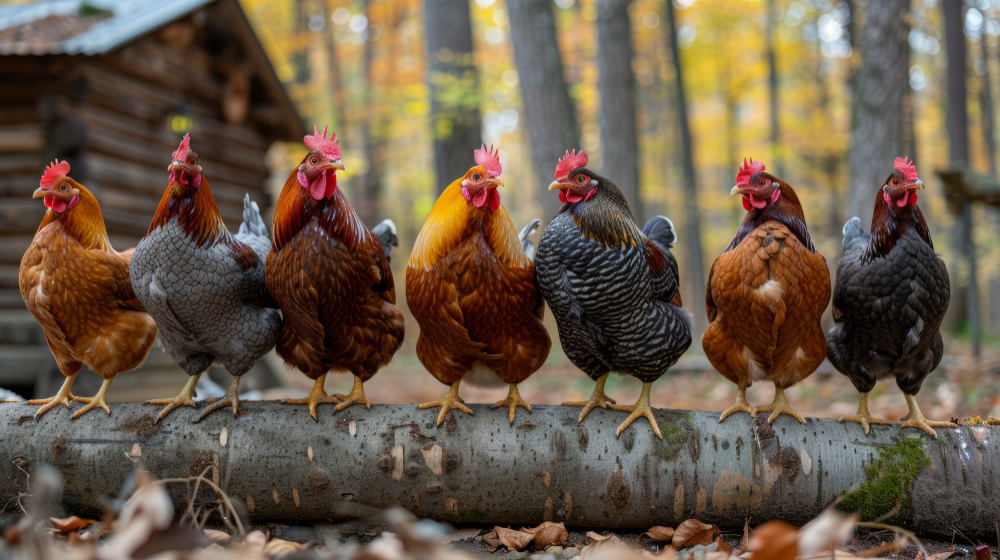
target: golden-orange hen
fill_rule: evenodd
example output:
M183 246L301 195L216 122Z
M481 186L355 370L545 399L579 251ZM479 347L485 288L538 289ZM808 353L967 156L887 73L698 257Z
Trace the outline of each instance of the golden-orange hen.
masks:
M525 250L526 237L534 222L519 235L502 204L496 188L503 185L498 152L484 146L475 152L476 165L446 188L432 209L415 243L406 272L406 294L409 307L420 327L417 348L418 357L427 369L441 382L451 386L443 400L420 405L420 409L439 406L438 425L452 407L473 414L458 396L459 385L464 378L475 385L496 386L509 385L509 396L493 406L508 406L511 424L518 405L530 411L530 405L521 398L516 386L542 366L549 352L551 341L542 322L543 300L536 285L534 265Z
M136 297L130 282L129 264L134 248L119 254L111 247L98 201L86 187L69 177L70 164L58 160L48 166L33 197L42 198L48 208L33 240L20 265L19 286L26 305L41 325L50 349L66 379L56 396L27 402L44 405L34 414L36 418L60 404L68 406L73 400L88 403L74 414L75 418L98 406L110 414L106 399L111 382L118 373L138 367L145 359L156 337L157 327ZM90 366L105 379L94 398L72 396L71 387L83 364Z

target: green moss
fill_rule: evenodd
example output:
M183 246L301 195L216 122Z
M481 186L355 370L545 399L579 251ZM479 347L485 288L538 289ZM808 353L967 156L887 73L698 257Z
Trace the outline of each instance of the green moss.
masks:
M891 518L898 519L909 519L913 516L912 491L913 485L921 470L932 463L923 450L924 438L894 437L896 444L890 447L879 449L877 456L863 466L865 477L865 481L856 489L844 492L838 508L848 513L859 513L862 521L872 521L884 517L898 507L898 512Z
M656 455L672 460L687 443L692 431L692 424L693 414L687 411L657 410L654 414L657 418L663 439L654 438L652 451Z

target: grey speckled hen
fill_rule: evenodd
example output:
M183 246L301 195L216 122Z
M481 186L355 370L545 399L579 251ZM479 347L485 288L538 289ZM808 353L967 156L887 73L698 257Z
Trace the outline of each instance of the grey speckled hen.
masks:
M146 236L137 246L130 265L131 280L137 296L157 324L160 344L191 377L182 392L176 398L153 400L149 404L167 404L157 418L157 422L179 406L194 406L194 388L200 375L212 364L224 367L235 377L226 396L206 408L199 419L229 403L237 413L239 377L250 369L259 358L274 347L282 322L281 313L275 308L266 306L268 299L264 279L266 258L271 246L266 227L255 204L247 196L244 201L244 220L235 236L227 231L198 162L185 137L170 166L170 181Z
M566 204L542 233L535 257L536 275L540 290L556 318L562 347L572 362L598 383L590 401L564 404L584 407L580 421L596 406L607 408L607 400L616 409L633 413L618 429L619 434L637 417L646 416L658 437L661 433L649 405L650 385L671 367L691 344L690 314L680 306L677 264L669 249L676 238L672 223L662 216L655 217L640 231L621 192L614 184L585 168L586 156L582 151L565 156L557 166L556 179L550 189L560 189L560 199ZM634 406L617 405L605 396L603 387L611 371L634 376L643 382L643 392Z
M910 412L903 426L919 428L936 438L932 426L955 427L951 422L932 422L924 418L914 398L926 377L941 361L944 343L939 328L948 306L950 294L949 277L944 263L935 252L926 223L918 206L916 190L923 188L914 166L898 157L894 171L879 190L876 199L871 235L865 234L857 216L844 225L844 255L839 264L833 298L835 325L827 335L828 358L836 368L849 377L860 393L858 414L841 417L841 421L858 421L868 434L870 423L888 423L869 414L867 397L877 380L893 377L905 395Z

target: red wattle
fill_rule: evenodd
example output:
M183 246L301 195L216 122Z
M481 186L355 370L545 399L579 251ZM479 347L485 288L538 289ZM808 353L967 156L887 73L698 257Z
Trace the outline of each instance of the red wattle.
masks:
M752 192L749 195L750 200L750 204L754 207L758 209L763 209L767 203L767 199L758 200Z
M751 209L750 199L746 196L740 198L742 198L742 204L745 210L748 211Z
M918 197L916 191L911 191L910 194L909 199L909 203L912 205L916 205Z
M472 204L477 208L482 208L486 202L489 194L489 189L484 188L475 195L473 197Z
M491 195L489 205L491 210L495 211L499 208L500 204L500 196L497 189L491 190Z
M566 190L560 190L559 193L559 198L561 202L566 203L567 201Z
M325 197L327 180L325 174L326 173L321 173L309 186L309 190L312 197L316 200L320 200Z
M892 205L892 201L890 196L884 190L883 193L883 198L887 204Z
M331 198L337 188L337 179L335 173L329 172L330 176L327 180L326 188L324 194L325 198ZM325 177L327 172L324 172Z

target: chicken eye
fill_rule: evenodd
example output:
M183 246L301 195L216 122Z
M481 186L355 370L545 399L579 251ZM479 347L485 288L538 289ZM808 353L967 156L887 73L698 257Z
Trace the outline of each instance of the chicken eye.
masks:
M581 175L576 178L576 182L581 185L587 182L588 177L584 175Z
M197 161L196 158L193 157L188 160L189 165L195 165Z
M481 175L479 173L475 173L471 176L474 181L478 181L481 179Z
M62 191L66 191L68 187L65 183L61 185L60 190Z
M757 182L758 186L762 186L761 187L765 186L766 182L764 179L759 179Z
M314 157L313 156L310 160L310 162L313 166L314 165L318 164L318 158Z
M894 186L898 186L899 184L899 180L894 178L892 181L892 183Z

